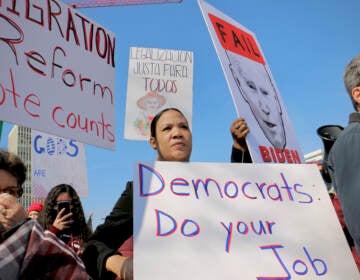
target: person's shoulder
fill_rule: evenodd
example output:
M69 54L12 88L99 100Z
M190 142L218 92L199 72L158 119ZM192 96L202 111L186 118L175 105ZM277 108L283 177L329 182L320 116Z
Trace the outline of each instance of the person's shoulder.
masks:
M358 152L360 152L360 145L356 145L356 143L360 143L360 121L358 122L350 122L344 129L337 137L329 152L329 156L331 157L335 155L342 156L344 156L345 151L349 151L345 154L347 154L351 153L355 155Z
M126 186L122 193L122 194L120 198L120 200L122 196L123 197L129 196L132 197L133 191L133 181L128 181L126 184Z
M350 137L359 137L360 139L360 118L359 120L359 121L350 121L349 123L337 137L336 142L340 142L345 140L349 138ZM360 113L359 116L360 117Z

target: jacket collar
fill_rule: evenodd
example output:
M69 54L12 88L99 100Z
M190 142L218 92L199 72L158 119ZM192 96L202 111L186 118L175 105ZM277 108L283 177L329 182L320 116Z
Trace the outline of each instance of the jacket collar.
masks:
M349 123L356 122L360 122L360 113L358 112L353 112L355 113L351 113L349 117Z

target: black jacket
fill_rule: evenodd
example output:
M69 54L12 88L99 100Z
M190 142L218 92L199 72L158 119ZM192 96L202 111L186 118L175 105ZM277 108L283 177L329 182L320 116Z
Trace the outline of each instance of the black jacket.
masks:
M105 267L106 259L110 256L116 254L118 249L133 233L133 184L130 180L126 186L126 188L116 203L110 214L106 217L105 222L97 227L94 233L86 245L82 258L89 273L93 279L114 279L115 275L107 271ZM243 152L232 147L231 162L250 163L252 162L249 151Z

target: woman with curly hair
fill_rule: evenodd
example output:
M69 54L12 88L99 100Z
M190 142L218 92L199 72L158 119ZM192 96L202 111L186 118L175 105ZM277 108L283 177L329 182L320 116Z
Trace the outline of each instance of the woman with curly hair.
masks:
M39 215L38 220L41 225L55 234L63 241L71 247L78 255L82 255L82 249L84 244L89 238L92 233L85 220L85 217L82 205L79 197L74 188L66 184L59 184L50 190L44 202L43 208Z

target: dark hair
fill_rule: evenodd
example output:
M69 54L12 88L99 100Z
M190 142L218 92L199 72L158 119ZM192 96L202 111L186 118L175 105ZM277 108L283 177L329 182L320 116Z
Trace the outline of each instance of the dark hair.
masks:
M68 193L72 199L72 204L73 208L71 211L73 214L71 218L73 222L71 226L71 232L74 236L78 236L85 242L88 240L91 234L91 231L86 222L84 213L80 199L77 193L74 188L67 184L59 184L51 189L48 194L44 202L43 207L39 215L38 220L41 225L46 229L50 229L55 220L58 213L55 208L57 204L57 197L62 193Z
M150 126L151 136L155 138L156 138L156 126L159 119L163 114L164 113L171 110L179 112L180 114L184 116L184 115L180 110L176 108L170 107L171 108L166 108L161 111L157 113L151 122L151 128Z
M18 197L21 197L23 193L23 189L22 186L26 179L26 175L27 169L20 157L12 153L10 153L4 150L0 150L0 169L8 172L13 176L15 177L17 181L18 193Z

